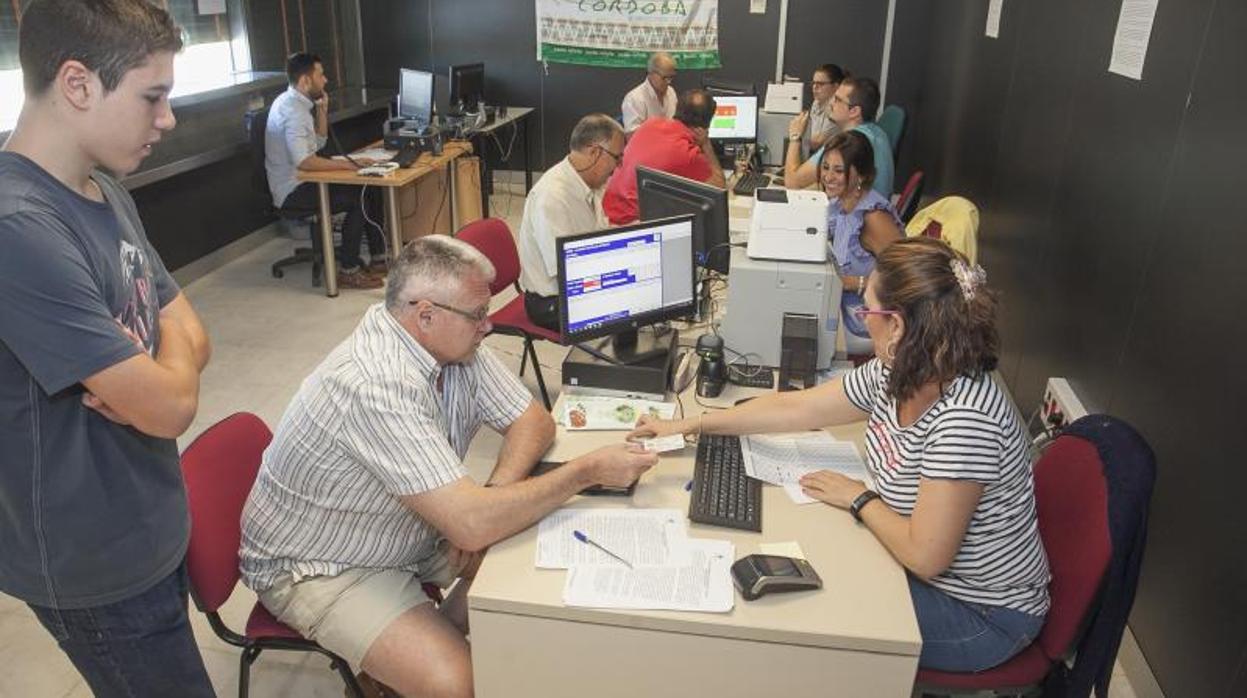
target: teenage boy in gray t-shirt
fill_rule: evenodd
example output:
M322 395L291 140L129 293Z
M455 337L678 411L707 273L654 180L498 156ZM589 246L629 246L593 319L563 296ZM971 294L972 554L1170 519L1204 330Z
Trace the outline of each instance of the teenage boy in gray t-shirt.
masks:
M131 197L105 170L119 175L134 171L175 121L167 98L173 82L173 54L181 48L180 32L167 13L146 0L34 0L23 14L18 43L26 98L16 127L0 155L0 440L0 591L26 602L98 696L210 696L214 694L188 623L185 557L190 524L175 439L189 426L197 408L200 373L209 358L209 342L199 319L149 243Z

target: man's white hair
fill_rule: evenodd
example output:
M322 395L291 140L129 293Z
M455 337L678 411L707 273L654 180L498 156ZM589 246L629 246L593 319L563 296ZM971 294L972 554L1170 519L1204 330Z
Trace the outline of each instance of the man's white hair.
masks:
M655 52L649 56L647 64L647 72L652 73L659 73L664 64L668 64L675 68L677 65L673 56L666 52Z
M391 266L386 289L386 306L391 313L398 314L413 300L428 300L451 301L463 278L470 273L480 274L486 281L492 282L496 274L495 268L487 257L470 244L445 235L437 234L418 238L406 245Z

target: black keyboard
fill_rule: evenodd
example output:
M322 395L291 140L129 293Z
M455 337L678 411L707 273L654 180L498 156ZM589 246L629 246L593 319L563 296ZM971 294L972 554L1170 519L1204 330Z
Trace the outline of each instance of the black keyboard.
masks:
M391 161L397 163L400 168L409 168L415 160L419 158L421 151L416 148L404 148L399 150L397 154L393 157Z
M727 380L732 384L744 387L769 389L774 387L775 378L773 369L766 367L752 367L748 369L730 367Z
M733 192L739 196L753 196L756 189L769 186L771 182L771 178L766 174L754 172L745 172L739 178L733 188Z
M738 436L703 435L699 437L689 509L689 519L695 522L761 532L761 512L762 482L746 475Z

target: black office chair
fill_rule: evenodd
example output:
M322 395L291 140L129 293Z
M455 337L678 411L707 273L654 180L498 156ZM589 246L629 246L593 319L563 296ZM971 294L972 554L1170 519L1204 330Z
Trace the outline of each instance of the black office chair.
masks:
M292 255L276 261L271 266L272 277L283 278L283 268L299 264L311 264L313 286L320 287L323 269L323 257L319 232L316 228L319 221L319 212L314 208L277 208L272 206L265 166L265 134L269 108L263 108L249 111L244 114L244 125L250 146L252 162L252 186L268 203L266 210L269 215L308 226L311 247L296 247Z

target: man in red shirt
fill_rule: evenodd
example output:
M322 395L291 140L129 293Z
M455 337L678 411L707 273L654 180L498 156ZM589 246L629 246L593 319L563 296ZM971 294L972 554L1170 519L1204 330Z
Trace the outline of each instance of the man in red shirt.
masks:
M640 165L725 188L725 178L708 136L708 129L716 109L715 100L707 91L698 89L680 93L674 119L650 118L631 135L623 154L622 161L609 181L603 201L603 210L612 224L621 225L638 219L636 168Z

